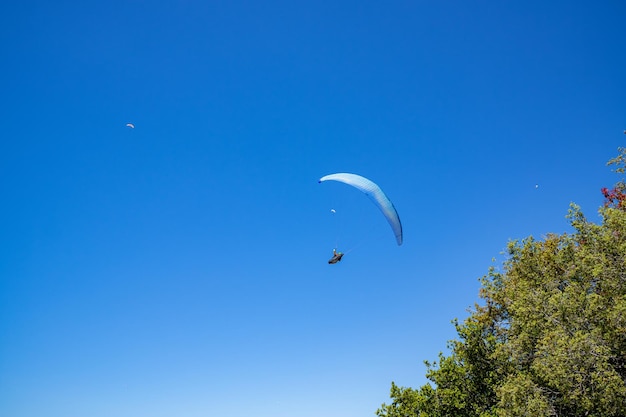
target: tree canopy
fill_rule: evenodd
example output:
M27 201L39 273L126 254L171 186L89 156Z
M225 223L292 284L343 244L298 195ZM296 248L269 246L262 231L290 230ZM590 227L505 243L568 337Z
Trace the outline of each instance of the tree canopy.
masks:
M572 203L568 215L573 231L565 234L551 234L541 241L531 238L509 242L507 249L508 255L501 269L492 268L481 280L480 302L473 307L468 318L461 323L455 322L458 338L448 342L449 354L440 353L438 361L426 362L428 383L417 389L391 384L391 403L382 405L375 414L380 417L415 417L463 416L490 417L541 416L625 416L626 411L626 185L622 179L611 189L602 188L606 203L599 210L601 220L599 224L588 221L578 206ZM620 147L618 156L609 162L619 174L625 172L626 150Z

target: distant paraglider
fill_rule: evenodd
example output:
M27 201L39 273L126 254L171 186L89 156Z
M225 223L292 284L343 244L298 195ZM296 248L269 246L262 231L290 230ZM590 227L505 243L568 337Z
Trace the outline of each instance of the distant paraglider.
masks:
M333 249L333 256L328 262L328 264L335 264L341 261L341 260L344 255L345 254L341 252L337 252L336 249Z
M335 174L327 175L318 180L319 183L326 181L338 181L352 186L366 194L381 211L387 220L393 231L398 245L401 245L403 241L403 235L401 222L395 207L379 186L367 178L355 174L347 173L337 173ZM335 212L334 209L330 211Z
M127 122L126 127L132 128L130 129L134 129L135 128L134 124L130 123L128 123Z

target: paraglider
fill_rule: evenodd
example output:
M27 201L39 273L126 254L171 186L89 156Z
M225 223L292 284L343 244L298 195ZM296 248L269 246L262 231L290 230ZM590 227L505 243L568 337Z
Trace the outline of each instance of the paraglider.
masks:
M130 123L128 123L127 122L126 127L132 128L130 129L134 129L135 128L134 124Z
M397 244L401 246L403 239L402 226L397 211L392 203L379 186L370 180L359 175L348 173L338 173L325 176L319 179L319 183L326 181L338 181L352 186L366 194L381 211L391 227L396 239ZM338 259L335 263L339 261L341 257Z
M327 262L330 264L335 264L341 261L341 260L344 255L342 252L337 252L336 249L333 249L333 257Z

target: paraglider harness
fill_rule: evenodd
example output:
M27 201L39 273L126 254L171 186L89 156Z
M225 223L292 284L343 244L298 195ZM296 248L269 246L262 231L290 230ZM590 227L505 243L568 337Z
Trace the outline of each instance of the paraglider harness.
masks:
M335 264L339 262L342 258L344 255L345 254L341 252L337 252L334 248L333 250L333 257L327 262L330 264Z

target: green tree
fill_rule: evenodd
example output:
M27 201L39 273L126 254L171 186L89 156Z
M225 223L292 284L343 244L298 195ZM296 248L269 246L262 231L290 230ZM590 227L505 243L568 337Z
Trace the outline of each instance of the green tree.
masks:
M500 416L626 416L626 214L625 183L621 180L608 194L604 188L605 205L600 208L601 224L590 223L576 205L571 206L568 216L574 232L560 235L551 234L541 241L530 238L508 243L508 254L501 271L492 268L481 280L480 303L474 306L468 318L461 323L455 322L458 338L448 343L449 355L440 354L437 362L427 363L427 377L431 382L417 389L399 387L392 382L390 404L384 404L375 412L379 417ZM617 173L624 173L626 150L620 149L619 156L608 163L618 166Z

